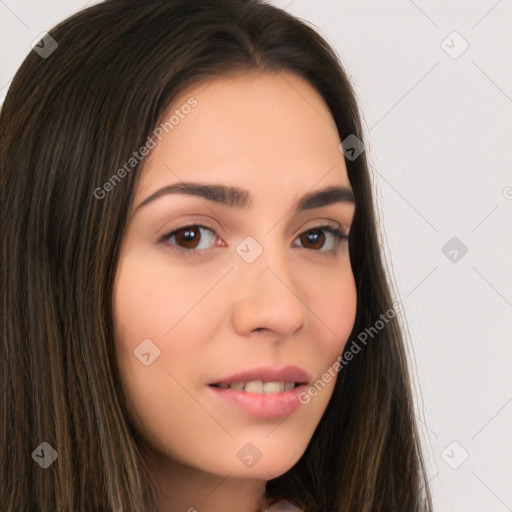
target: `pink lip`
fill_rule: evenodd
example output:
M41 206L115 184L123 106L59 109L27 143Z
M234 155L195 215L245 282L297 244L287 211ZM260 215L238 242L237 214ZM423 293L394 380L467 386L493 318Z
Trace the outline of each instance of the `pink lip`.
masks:
M250 393L243 391L227 388L221 388L208 386L208 388L220 398L226 400L227 402L239 407L246 412L258 418L270 419L283 417L289 415L301 405L299 398L300 393L308 388L304 385L300 385L293 389L273 394Z
M256 367L221 377L211 382L208 388L218 397L258 418L272 419L289 415L301 405L299 395L307 389L307 385L312 381L312 376L305 370L292 364L281 367ZM211 384L230 384L234 382L241 382L246 383L252 381L274 382L279 381L301 383L293 389L271 394L253 393L228 388L212 387Z
M222 377L210 382L209 384L217 384L224 383L229 384L240 381L245 383L251 381L259 380L264 382L279 381L302 383L308 384L312 379L310 374L302 368L291 365L281 367L259 367L253 368Z

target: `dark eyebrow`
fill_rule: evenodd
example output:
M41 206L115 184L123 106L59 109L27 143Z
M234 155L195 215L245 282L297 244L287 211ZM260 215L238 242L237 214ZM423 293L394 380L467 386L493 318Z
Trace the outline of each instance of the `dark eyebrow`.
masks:
M196 196L234 208L245 210L249 209L252 203L252 198L249 191L235 186L228 186L216 184L206 184L186 182L181 182L161 188L142 201L135 209L135 211L155 200L165 195L172 194L183 194ZM293 207L296 212L317 208L333 204L346 202L355 204L355 199L351 189L344 186L330 186L323 189L307 193L294 203Z

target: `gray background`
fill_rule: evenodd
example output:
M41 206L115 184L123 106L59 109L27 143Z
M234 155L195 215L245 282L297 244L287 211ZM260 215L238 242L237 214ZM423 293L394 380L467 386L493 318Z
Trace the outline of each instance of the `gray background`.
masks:
M416 1L275 0L271 2L312 24L336 49L353 82L363 114L383 238L397 299L402 303L414 354L418 392L418 405L436 512L512 512L512 172L512 0L488 1ZM0 98L5 95L10 81L36 38L66 17L97 1L36 1L0 0ZM466 40L469 47L460 56Z

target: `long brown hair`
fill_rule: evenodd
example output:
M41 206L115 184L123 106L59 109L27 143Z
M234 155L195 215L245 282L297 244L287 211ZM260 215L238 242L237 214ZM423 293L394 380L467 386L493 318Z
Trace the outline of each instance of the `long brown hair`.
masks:
M284 11L258 0L112 0L87 8L56 26L49 33L59 46L45 58L32 50L14 77L0 115L1 272L0 339L1 424L0 429L0 510L5 511L131 511L154 510L156 486L143 459L140 438L129 419L114 355L112 302L113 284L120 246L140 166L136 164L102 200L92 192L103 186L137 149L143 146L174 99L186 87L239 71L290 71L304 77L322 96L333 115L341 142L353 134L364 142L355 94L334 50L313 28ZM432 506L415 418L404 334L394 315L339 372L333 396L303 456L288 472L266 483L267 497L293 496L311 512L337 512L432 511ZM349 343L394 308L379 242L366 154L345 161L357 204L349 241L350 258L357 288L357 315ZM58 453L58 460L43 471L30 455L45 441Z

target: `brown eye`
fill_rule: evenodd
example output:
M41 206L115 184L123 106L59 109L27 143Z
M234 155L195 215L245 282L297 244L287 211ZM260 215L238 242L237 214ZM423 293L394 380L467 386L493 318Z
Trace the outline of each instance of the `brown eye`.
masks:
M321 249L325 241L325 236L322 232L322 230L317 229L311 230L304 233L300 235L300 239L302 244L307 248L315 249L316 250ZM311 246L306 246L311 243Z
M307 249L313 250L317 252L326 252L330 250L336 250L342 241L348 240L348 236L338 228L330 225L323 226L320 226L306 231L298 237L302 246ZM326 237L325 231L329 234L330 238ZM325 245L329 246L326 249Z
M192 249L196 248L200 238L199 230L195 227L185 227L187 228L182 228L174 232L174 234L177 244L183 248Z
M192 253L211 248L213 242L215 238L215 233L209 228L205 226L195 225L191 225L180 228L169 233L163 237L164 242L181 252L188 252ZM206 242L206 247L203 246Z

